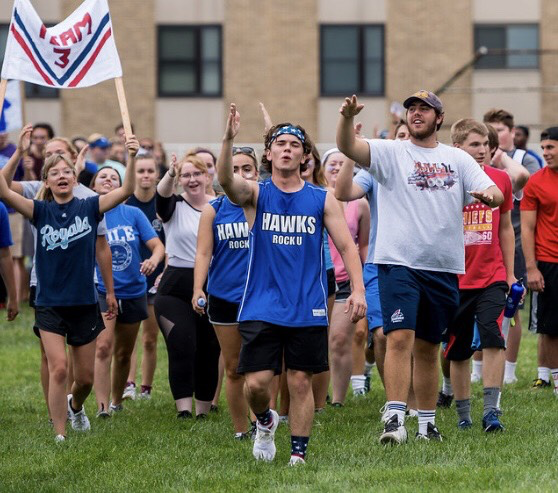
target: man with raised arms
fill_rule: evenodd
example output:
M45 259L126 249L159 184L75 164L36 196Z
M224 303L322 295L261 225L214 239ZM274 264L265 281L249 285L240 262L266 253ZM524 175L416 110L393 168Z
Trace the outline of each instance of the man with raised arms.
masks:
M274 375L281 372L284 357L290 395L291 465L304 463L314 412L312 374L328 370L326 272L323 260L323 228L327 229L343 259L352 284L352 293L346 302L346 312L351 311L351 320L356 322L367 314L360 259L340 207L331 193L305 182L300 175L311 152L311 145L304 128L287 123L272 126L266 134L263 164L271 173L271 178L259 183L248 181L232 172L232 146L239 129L239 116L233 103L230 110L218 165L218 179L229 199L243 208L250 230L250 251L247 279L238 317L242 343L238 372L245 375L245 390L249 404L257 418L257 433L253 448L254 458L271 462L275 455L274 434L279 421L278 413L269 409L270 385Z
M378 272L381 306L387 343L384 371L388 415L380 443L401 443L407 440L404 418L411 377L411 354L414 358L413 383L418 405L419 423L417 438L441 440L441 436L435 425L438 374L437 355L442 336L454 314L459 302L457 274L464 273L464 244L462 220L462 207L475 198L494 208L503 202L503 195L473 159L462 150L441 144L437 140L437 133L444 119L442 103L434 93L420 90L405 100L406 118L411 137L409 141L367 140L355 138L353 119L363 108L355 96L346 99L340 109L340 117L337 129L337 146L346 156L367 167L378 182L378 227L374 263L378 264Z

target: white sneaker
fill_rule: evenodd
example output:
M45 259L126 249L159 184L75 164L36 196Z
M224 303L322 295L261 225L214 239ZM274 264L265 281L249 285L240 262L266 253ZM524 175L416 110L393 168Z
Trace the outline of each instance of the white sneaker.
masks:
M114 405L111 400L111 402L109 404L109 410L111 414L120 412L124 409L122 404Z
M384 431L381 436L379 440L381 444L385 445L394 444L399 444L403 443L407 441L407 433L406 429L404 425L399 423L397 415L393 415L385 424Z
M280 415L279 418L279 423L282 424L288 424L289 420L289 416L287 415Z
M151 400L152 396L150 391L143 391L145 392L141 392L139 396L139 399L144 400Z
M68 395L68 411L72 428L77 431L86 431L90 430L90 423L88 418L85 412L84 405L81 410L77 412L74 412L71 407L70 404L72 397L71 395Z
M471 383L477 383L481 381L482 377L474 373L471 373Z
M510 375L512 376L505 376L503 382L505 384L513 384L518 382L518 380L516 376L514 375Z
M63 435L60 434L56 435L55 440L56 443L64 442L66 439L67 438Z
M127 386L125 388L122 397L123 400L129 399L131 400L135 400L136 398L136 387L134 383L130 382L129 382Z
M279 423L279 417L277 412L271 409L272 419L272 423L271 427L264 427L257 421L256 428L256 435L253 447L253 456L258 460L271 461L274 459L276 452L276 447L274 441L274 435Z
M293 467L306 464L305 460L301 457L297 456L292 456L290 457L289 466Z

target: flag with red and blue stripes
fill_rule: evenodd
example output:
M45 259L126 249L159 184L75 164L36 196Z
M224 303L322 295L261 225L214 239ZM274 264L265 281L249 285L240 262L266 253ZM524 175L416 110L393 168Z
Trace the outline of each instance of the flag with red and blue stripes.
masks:
M1 75L3 79L21 80L45 86L59 88L74 88L91 86L108 79L122 76L122 69L115 43L110 14L107 0L86 0L69 16L61 22L51 27L46 27L29 0L15 0Z

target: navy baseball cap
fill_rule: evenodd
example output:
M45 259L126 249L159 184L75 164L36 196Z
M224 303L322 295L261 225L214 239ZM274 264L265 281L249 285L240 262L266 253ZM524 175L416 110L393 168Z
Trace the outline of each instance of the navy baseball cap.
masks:
M403 104L404 108L408 109L412 102L416 100L422 101L434 109L439 113L443 113L443 106L441 100L432 92L424 90L419 90L405 100Z

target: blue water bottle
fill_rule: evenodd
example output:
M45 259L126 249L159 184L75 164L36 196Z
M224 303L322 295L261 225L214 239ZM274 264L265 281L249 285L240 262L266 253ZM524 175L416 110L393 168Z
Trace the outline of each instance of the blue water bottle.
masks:
M504 312L504 316L511 319L514 316L523 295L525 289L522 283L523 279L521 279L513 284L510 289L506 302Z
M204 298L200 297L199 299L198 297L197 303L198 307L203 308L206 306L206 302Z

